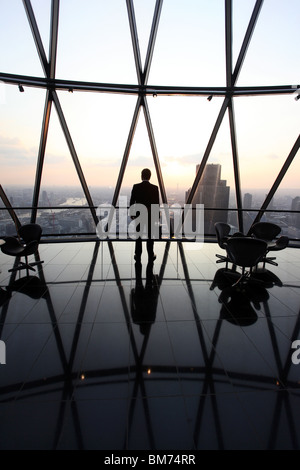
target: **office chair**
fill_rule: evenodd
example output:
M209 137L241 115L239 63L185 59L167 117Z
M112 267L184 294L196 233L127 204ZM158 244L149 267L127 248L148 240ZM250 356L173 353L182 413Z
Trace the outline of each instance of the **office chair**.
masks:
M250 227L249 235L259 239L265 240L268 246L267 249L267 253L273 251L279 251L285 249L288 245L290 239L286 236L280 236L279 238L275 238L281 233L281 228L277 225L273 223L267 222L259 222ZM275 262L276 257L268 257L266 256L263 261L265 267L265 263L267 262L278 267L278 263Z
M254 267L258 266L258 263L262 261L266 254L267 250L267 242L263 240L253 238L245 237L233 237L228 239L226 245L226 249L227 255L229 259L233 264L242 268L242 273L238 280L233 284L235 286L247 280L251 275Z
M218 222L214 224L217 238L217 240L219 247L225 250L226 250L226 242L229 236L230 230L230 226L226 223L220 222ZM216 263L220 263L225 262L226 264L227 269L229 260L227 256L216 254L217 259Z
M35 271L34 267L39 265L43 263L43 261L38 261L29 263L28 258L31 255L35 254L38 250L39 245L42 233L42 228L37 224L30 223L25 225L21 226L18 232L19 238L15 237L5 237L5 244L1 246L1 251L5 254L11 256L16 257L16 266L9 270L9 272L13 272L25 269L27 270L27 276L30 270ZM21 262L20 258L25 256L25 262Z
M215 229L217 238L217 241L219 245L222 249L226 250L226 245L227 241L231 236L229 235L231 228L229 224L222 222L218 222L214 224ZM217 259L216 263L220 263L225 262L226 264L226 270L228 267L228 262L230 261L227 256L216 254ZM244 236L241 232L237 232L232 235L232 237L240 237Z

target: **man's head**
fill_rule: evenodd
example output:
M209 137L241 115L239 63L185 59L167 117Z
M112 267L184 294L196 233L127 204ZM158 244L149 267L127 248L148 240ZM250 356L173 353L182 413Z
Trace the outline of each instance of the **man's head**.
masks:
M151 173L150 169L145 168L145 169L142 170L141 174L141 178L144 182L144 180L149 181L151 177Z

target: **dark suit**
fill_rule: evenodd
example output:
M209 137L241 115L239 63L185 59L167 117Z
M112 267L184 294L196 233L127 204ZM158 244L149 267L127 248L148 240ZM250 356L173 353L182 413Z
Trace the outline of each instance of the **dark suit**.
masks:
M154 204L159 205L159 194L158 187L152 184L148 181L143 181L133 186L130 200L130 206L133 206L135 204L143 204L147 208L148 214L148 230L147 247L147 251L149 256L153 256L153 250L154 242L151 238L151 229L150 231L151 223L151 205ZM140 258L142 251L142 239L138 238L136 241L135 255Z

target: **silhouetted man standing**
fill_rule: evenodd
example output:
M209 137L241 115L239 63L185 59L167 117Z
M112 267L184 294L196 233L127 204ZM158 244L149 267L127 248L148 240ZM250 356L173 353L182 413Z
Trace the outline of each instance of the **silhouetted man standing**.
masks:
M151 173L150 169L142 169L141 176L142 182L134 185L132 191L130 201L130 207L136 204L141 204L146 207L148 215L148 229L147 240L146 245L149 258L150 259L154 260L156 256L154 254L154 240L152 239L151 226L154 223L153 216L151 220L151 206L155 204L155 205L159 206L159 194L158 187L150 183ZM140 236L136 239L135 254L135 259L140 260L142 252L142 227L140 227ZM136 218L132 215L132 219Z

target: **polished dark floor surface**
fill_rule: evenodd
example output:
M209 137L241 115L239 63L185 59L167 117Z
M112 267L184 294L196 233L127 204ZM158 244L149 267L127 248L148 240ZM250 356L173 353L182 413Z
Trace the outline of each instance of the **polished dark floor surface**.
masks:
M244 289L231 288L234 276L224 270L225 264L217 264L215 254L223 251L215 244L206 242L203 247L191 243L157 242L155 248L157 256L153 266L148 264L144 253L141 266L136 265L133 256L134 244L130 242L41 244L38 256L45 262L27 278L25 270L17 274L7 273L14 260L0 252L1 311L0 322L1 339L6 350L6 364L0 365L0 449L17 449L193 450L200 449L300 449L300 367L297 363L297 349L292 349L293 341L300 339L300 250L289 248L277 254L278 266L266 265L267 270L258 274L260 283L251 283Z

